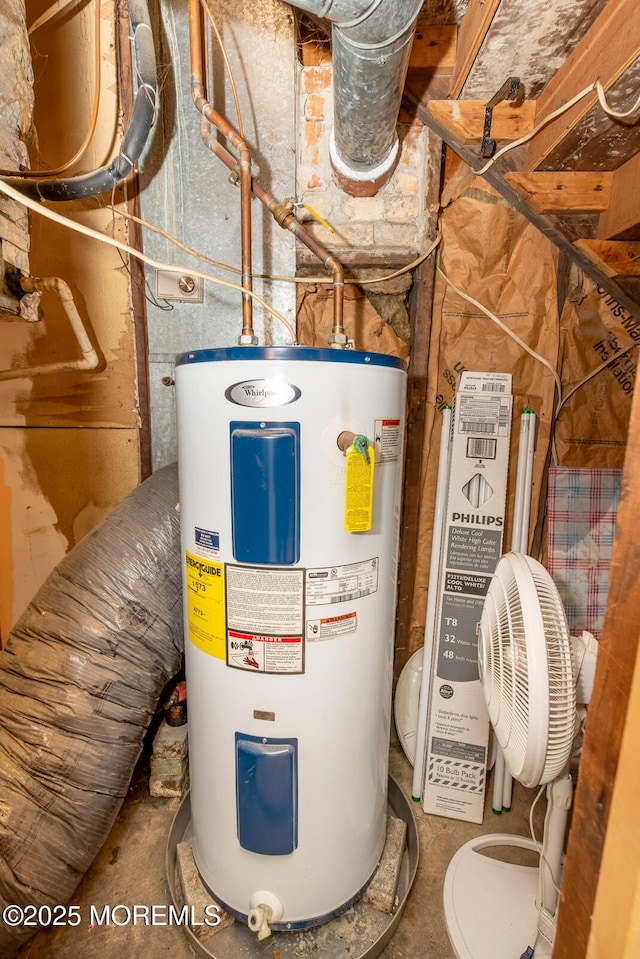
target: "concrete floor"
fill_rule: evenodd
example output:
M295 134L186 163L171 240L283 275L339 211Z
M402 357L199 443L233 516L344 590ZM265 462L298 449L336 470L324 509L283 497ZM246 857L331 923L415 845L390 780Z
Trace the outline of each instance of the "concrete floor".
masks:
M178 799L152 799L148 792L148 760L143 757L136 771L128 797L106 843L76 893L73 901L79 904L83 922L75 928L63 928L38 934L19 953L20 959L120 959L126 956L142 959L193 959L194 952L180 927L133 925L89 928L87 919L92 904L101 909L104 905L169 904L171 900L165 873L165 848L170 826L179 804ZM481 833L506 832L529 835L528 814L535 792L515 785L513 811L499 817L493 816L488 799L483 826L478 826L424 814L418 804L413 804L419 834L420 854L417 875L397 931L380 956L386 959L456 959L448 940L443 916L442 895L444 876L451 857L464 842ZM409 796L412 768L394 737L390 754L390 772ZM256 952L256 958L279 959L277 937L265 941ZM536 834L541 835L544 804L542 799L536 812ZM215 951L215 937L209 940L209 949ZM326 959L318 949L316 959ZM237 959L226 955L220 959Z

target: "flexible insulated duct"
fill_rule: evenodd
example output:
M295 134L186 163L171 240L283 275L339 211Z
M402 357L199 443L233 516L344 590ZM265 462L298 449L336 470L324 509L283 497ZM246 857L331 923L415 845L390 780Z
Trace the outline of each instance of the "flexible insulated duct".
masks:
M163 688L180 668L183 642L182 588L179 532L177 468L173 465L158 471L137 488L60 562L15 626L0 657L0 915L7 904L49 906L67 902L108 835L127 790L142 742ZM0 959L7 959L36 929L0 924Z
M423 0L295 0L293 5L299 9L332 22L333 65L334 73L334 124L331 147L332 165L343 188L353 195L373 195L390 177L397 157L398 145L396 126L418 13Z

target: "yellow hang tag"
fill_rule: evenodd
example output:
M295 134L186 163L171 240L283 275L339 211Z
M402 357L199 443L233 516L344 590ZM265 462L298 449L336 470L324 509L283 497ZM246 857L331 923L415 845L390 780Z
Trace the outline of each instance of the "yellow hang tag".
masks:
M346 452L345 508L344 513L344 529L348 532L360 532L370 530L372 525L372 511L374 468L374 459L375 453L373 445L368 445L366 455L351 445Z

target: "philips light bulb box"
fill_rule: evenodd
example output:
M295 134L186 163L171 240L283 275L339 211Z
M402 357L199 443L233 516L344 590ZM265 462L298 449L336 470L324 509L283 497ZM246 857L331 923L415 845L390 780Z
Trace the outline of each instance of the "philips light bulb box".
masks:
M493 572L502 553L512 409L512 379L510 374L463 372L454 398L448 492L441 551L435 633L432 646L430 698L427 734L423 807L425 812L478 823L482 823L486 776L489 720L478 672L478 631L484 600Z

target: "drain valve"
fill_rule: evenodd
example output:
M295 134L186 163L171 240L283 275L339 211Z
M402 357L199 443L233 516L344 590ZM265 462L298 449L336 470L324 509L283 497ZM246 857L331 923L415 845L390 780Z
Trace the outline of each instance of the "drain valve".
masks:
M271 930L269 926L272 916L272 909L267 905L261 904L255 908L251 909L248 915L248 921L249 927L252 931L257 933L257 938L261 941L271 935Z
M256 933L259 941L271 936L270 922L279 922L283 915L283 906L280 900L272 893L263 891L252 894L250 901L250 909L248 915L248 924L251 931Z

